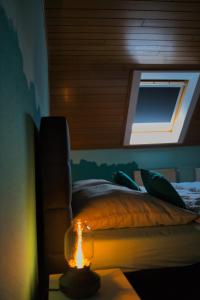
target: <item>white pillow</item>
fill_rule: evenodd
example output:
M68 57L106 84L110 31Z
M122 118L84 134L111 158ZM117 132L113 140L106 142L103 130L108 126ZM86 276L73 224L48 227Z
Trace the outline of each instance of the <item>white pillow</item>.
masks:
M140 227L164 225L171 225L186 224L198 219L198 215L192 212L182 209L171 204L153 197L146 193L131 190L128 188L107 183L89 187L87 186L73 193L72 204L73 214L75 219L87 220L87 221L94 230L100 229L134 227Z

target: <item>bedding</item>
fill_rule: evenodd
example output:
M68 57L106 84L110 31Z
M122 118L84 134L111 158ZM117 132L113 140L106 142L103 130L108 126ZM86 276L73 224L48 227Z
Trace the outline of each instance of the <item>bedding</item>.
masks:
M158 226L154 227L132 228L97 230L93 232L94 240L94 256L92 260L92 268L95 269L120 267L124 271L134 271L148 269L183 266L189 265L200 261L200 225L195 223L191 224L174 226Z
M183 200L185 202L186 208L199 214L200 216L200 182L196 182L188 182L176 183L172 183L172 184Z
M176 190L178 192L185 204L186 208L187 209L196 213L200 215L200 182L198 181L194 182L187 182L175 183L173 182L171 183ZM146 192L146 190L144 186L140 186L141 191Z
M185 208L185 204L183 200L182 200L180 196L168 180L163 176L160 173L152 171L141 169L141 176L145 187L148 193L153 196L157 197L163 200L171 203L180 207Z
M171 225L186 224L198 219L198 215L194 213L175 206L167 202L151 196L144 192L134 191L128 188L110 183L104 183L93 185L93 181L90 186L88 181L85 186L81 182L80 185L76 184L73 189L72 200L72 206L74 220L75 219L87 220L93 230L115 228L142 227L164 225Z
M131 189L135 190L140 191L140 187L137 184L132 178L122 171L118 171L113 174L113 181L118 184L124 186L125 186Z
M73 191L76 191L74 190L79 189L80 191L81 187L83 187L97 185L102 184L109 183L111 182L103 179L88 179L86 180L81 180L73 182L72 187L73 187Z
M93 229L94 247L94 256L92 260L92 269L113 268L119 267L125 272L147 269L152 269L173 267L189 265L200 261L200 225L191 220L199 220L198 216L184 209L175 206L147 194L145 188L141 186L142 192L133 191L125 187L115 185L108 181L94 180L88 180L83 182L79 182L74 185L72 206L74 214L74 218L81 218L86 219ZM188 186L188 183L173 183L174 188L179 191L186 193L186 187L196 195L200 190L200 183ZM186 197L182 197L187 207L187 202ZM125 207L125 215L120 216ZM131 219L127 210L131 209ZM129 201L133 204L131 207Z

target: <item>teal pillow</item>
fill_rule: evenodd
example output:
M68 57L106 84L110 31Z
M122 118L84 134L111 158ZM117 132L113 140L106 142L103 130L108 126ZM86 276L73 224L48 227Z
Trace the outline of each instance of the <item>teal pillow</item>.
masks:
M125 186L131 189L135 190L140 191L140 188L134 180L124 172L122 171L117 171L117 172L113 174L113 178L114 182L120 185Z
M141 175L143 183L147 191L150 195L154 196L172 204L178 206L182 208L186 208L185 204L177 192L167 179L159 173L147 170L141 169Z

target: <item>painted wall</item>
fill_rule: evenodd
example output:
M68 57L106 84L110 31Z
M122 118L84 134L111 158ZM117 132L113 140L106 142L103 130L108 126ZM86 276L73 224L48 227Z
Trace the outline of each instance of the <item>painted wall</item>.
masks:
M112 179L112 173L117 170L122 170L132 175L132 170L144 168L148 169L165 168L174 168L179 169L179 181L189 181L194 179L194 167L200 167L200 147L173 147L169 148L165 148L137 149L121 149L76 151L72 151L72 174L73 180L87 179L92 178L103 178L108 180Z
M9 300L28 300L36 298L37 267L35 201L35 181L34 158L34 124L39 126L41 115L48 115L48 84L47 55L42 1L38 0L0 0L0 271L0 299Z

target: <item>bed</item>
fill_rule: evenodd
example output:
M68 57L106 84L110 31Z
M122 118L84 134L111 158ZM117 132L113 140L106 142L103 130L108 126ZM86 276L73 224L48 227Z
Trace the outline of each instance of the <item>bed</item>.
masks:
M142 227L132 228L106 228L94 230L94 257L92 263L92 268L109 268L118 267L125 271L133 271L158 268L163 268L185 266L195 264L200 262L200 224L191 220L188 224L161 226ZM43 246L44 268L46 274L63 272L66 268L66 263L64 257L64 235L72 220L75 214L72 210L72 187L70 161L70 150L69 133L65 118L59 117L46 117L41 120L39 139L40 165L40 181L42 208ZM178 187L185 191L183 185Z
M182 218L182 209L180 216L178 211L171 210L171 206L161 206L165 204L157 199L152 198L141 185L142 192L135 192L126 187L116 185L111 182L104 180L92 179L94 180L82 180L73 184L72 195L72 209L74 213L74 220L78 219L87 220L93 229L94 242L95 248L92 267L96 269L120 267L125 272L135 271L149 269L163 268L189 265L200 261L200 227L196 219L193 223L193 214L186 215L186 219ZM199 193L185 188L185 184L174 183L174 184L190 210L200 212L200 206L198 205ZM156 204L154 208L150 206L150 200L152 205ZM104 249L107 249L106 253Z

